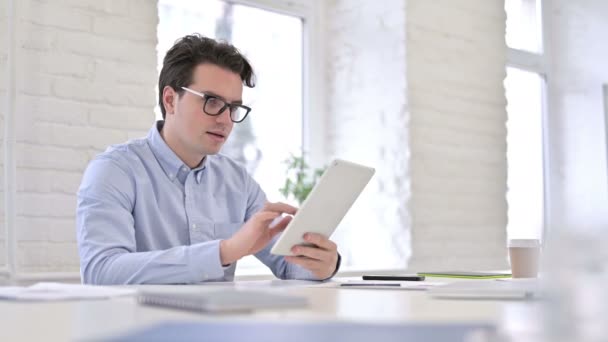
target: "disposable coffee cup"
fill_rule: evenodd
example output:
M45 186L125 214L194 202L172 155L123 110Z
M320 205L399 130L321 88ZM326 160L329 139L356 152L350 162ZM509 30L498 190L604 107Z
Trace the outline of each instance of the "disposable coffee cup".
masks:
M541 247L540 239L514 239L508 241L509 257L511 266L512 278L536 278L538 275Z

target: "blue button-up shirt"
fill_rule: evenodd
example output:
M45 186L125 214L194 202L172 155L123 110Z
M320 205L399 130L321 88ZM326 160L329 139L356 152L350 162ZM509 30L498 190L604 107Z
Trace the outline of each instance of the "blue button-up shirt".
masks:
M163 123L159 121L151 129L147 137L112 146L93 160L86 170L78 193L77 216L77 232L82 282L93 284L193 283L211 280L233 280L236 263L224 268L220 261L219 242L233 235L250 217L264 206L266 197L260 187L247 173L245 169L227 157L220 154L207 156L199 167L191 169L170 149L159 133ZM284 279L314 279L312 273L296 265L287 263L283 257L270 254L271 244L255 255L278 277Z

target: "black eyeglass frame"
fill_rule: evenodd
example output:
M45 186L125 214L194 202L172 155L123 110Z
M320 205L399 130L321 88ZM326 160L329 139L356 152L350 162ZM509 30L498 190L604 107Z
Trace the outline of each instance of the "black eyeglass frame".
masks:
M247 106L239 104L235 104L229 103L217 96L203 93L196 91L186 87L182 87L180 88L194 95L196 95L204 99L203 110L207 115L213 116L217 116L224 112L228 108L230 108L230 117L231 121L235 123L239 123L245 120L250 112L251 108ZM207 109L207 104L210 99L215 99L221 102L223 102L223 106L219 109L217 113L210 113ZM233 119L232 112L233 114L233 109L237 109L239 108L244 109L245 113L242 119L237 121Z

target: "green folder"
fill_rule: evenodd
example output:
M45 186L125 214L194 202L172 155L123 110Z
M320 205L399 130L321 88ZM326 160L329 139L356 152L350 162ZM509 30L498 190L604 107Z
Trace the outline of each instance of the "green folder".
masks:
M510 278L513 276L507 272L481 272L459 271L448 271L446 272L418 272L417 274L421 276L430 277L454 278L475 279L491 279L506 278Z

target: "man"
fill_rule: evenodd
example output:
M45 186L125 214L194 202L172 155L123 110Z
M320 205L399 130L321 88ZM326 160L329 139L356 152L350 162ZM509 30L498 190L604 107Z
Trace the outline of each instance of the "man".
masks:
M191 283L213 280L233 280L237 261L246 255L254 255L270 268L277 277L284 279L305 279L324 280L334 275L339 266L339 257L335 243L318 234L306 234L305 238L313 247L293 246L295 256L285 257L273 255L269 252L278 234L284 229L297 209L284 203L268 203L264 193L243 168L219 152L235 124L245 119L250 109L242 104L243 85L254 87L254 73L248 61L231 45L197 35L182 37L166 54L159 80L159 103L164 120L155 123L146 137L111 147L92 161L85 172L78 194L77 215L77 232L83 282L93 284Z

